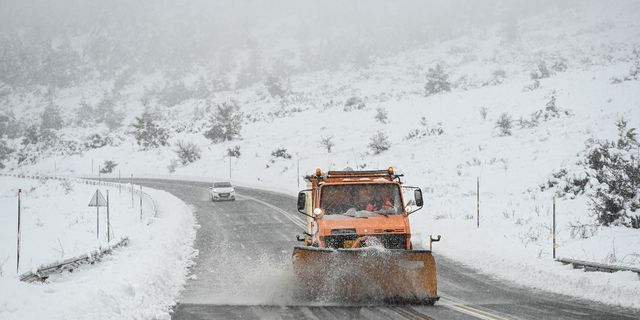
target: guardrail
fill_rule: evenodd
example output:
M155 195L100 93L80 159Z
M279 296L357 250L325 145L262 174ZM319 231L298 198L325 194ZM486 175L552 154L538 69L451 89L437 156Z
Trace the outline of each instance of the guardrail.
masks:
M126 246L129 242L129 240L126 236L116 243L105 248L99 248L86 254L77 257L73 257L60 262L57 262L39 267L35 272L27 272L19 276L21 281L27 282L44 281L52 274L67 271L71 272L80 266L86 264L92 264L99 260L104 256L110 254L115 249L122 246Z
M67 271L71 272L80 266L88 263L92 264L99 260L104 256L109 254L115 249L122 246L126 246L129 242L129 238L125 237L114 244L103 248L101 247L86 254L39 267L35 272L28 272L23 274L19 277L21 281L27 282L44 281L52 274ZM153 198L147 193L131 184L80 178L56 177L37 175L12 174L4 173L0 173L0 176L2 176L31 179L69 181L88 185L109 186L119 188L125 188L126 192L131 192L147 199L153 213L153 218L157 217L157 206Z
M586 261L570 259L566 258L559 258L555 260L566 265L571 264L574 269L583 269L586 271L592 271L607 272L611 273L621 271L628 271L635 272L640 278L640 269L636 268L619 266L608 265L604 264Z

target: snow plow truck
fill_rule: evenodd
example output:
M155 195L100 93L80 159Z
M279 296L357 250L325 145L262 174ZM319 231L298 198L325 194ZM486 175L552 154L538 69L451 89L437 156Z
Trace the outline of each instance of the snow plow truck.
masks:
M311 175L305 177L309 189L299 191L297 203L298 211L307 217L306 231L296 239L305 245L293 247L293 268L299 284L305 295L319 299L338 298L342 301L396 303L415 303L432 305L438 300L435 261L430 250L414 250L411 243L409 215L421 209L423 205L421 188L404 186L401 180L403 175L397 174L392 167L385 170L353 171L330 171L323 173L319 168ZM440 241L429 236L429 241Z

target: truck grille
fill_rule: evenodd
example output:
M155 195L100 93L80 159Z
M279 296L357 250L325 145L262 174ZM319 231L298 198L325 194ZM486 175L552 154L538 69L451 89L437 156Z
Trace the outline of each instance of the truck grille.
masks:
M385 248L390 249L406 249L406 242L407 238L406 234L379 234L377 235L369 235L379 239ZM324 240L327 247L334 248L344 248L345 242L349 243L353 243L353 240L357 239L360 235L352 234L350 235L334 235L325 237Z

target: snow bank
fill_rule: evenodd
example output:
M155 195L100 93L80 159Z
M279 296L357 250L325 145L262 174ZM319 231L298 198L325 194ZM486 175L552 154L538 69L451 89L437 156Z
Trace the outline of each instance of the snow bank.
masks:
M168 193L149 189L144 190L154 199L158 212L154 218L150 210L144 211L140 222L139 198L131 206L131 193L120 193L117 187L100 187L101 192L110 191L111 215L114 237L127 236L130 240L129 245L115 250L113 254L104 258L99 264L82 266L78 272L53 275L47 283L24 283L19 281L15 269L16 188L24 189L23 199L21 272L36 268L40 265L84 253L106 242L106 236L101 229L101 239L96 239L95 208L86 207L96 187L75 183L72 190L66 195L60 181L43 181L2 177L0 204L2 208L0 240L0 256L3 260L0 282L0 319L76 319L169 318L168 313L185 281L185 276L192 257L192 243L195 236L192 210L181 201ZM143 210L151 207L150 203L143 203Z

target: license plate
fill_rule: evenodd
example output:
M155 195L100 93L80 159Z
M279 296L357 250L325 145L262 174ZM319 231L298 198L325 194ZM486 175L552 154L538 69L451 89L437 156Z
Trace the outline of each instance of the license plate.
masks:
M227 197L230 195L227 193L221 193L220 196L223 197Z
M343 248L351 248L355 240L344 240L343 244Z

